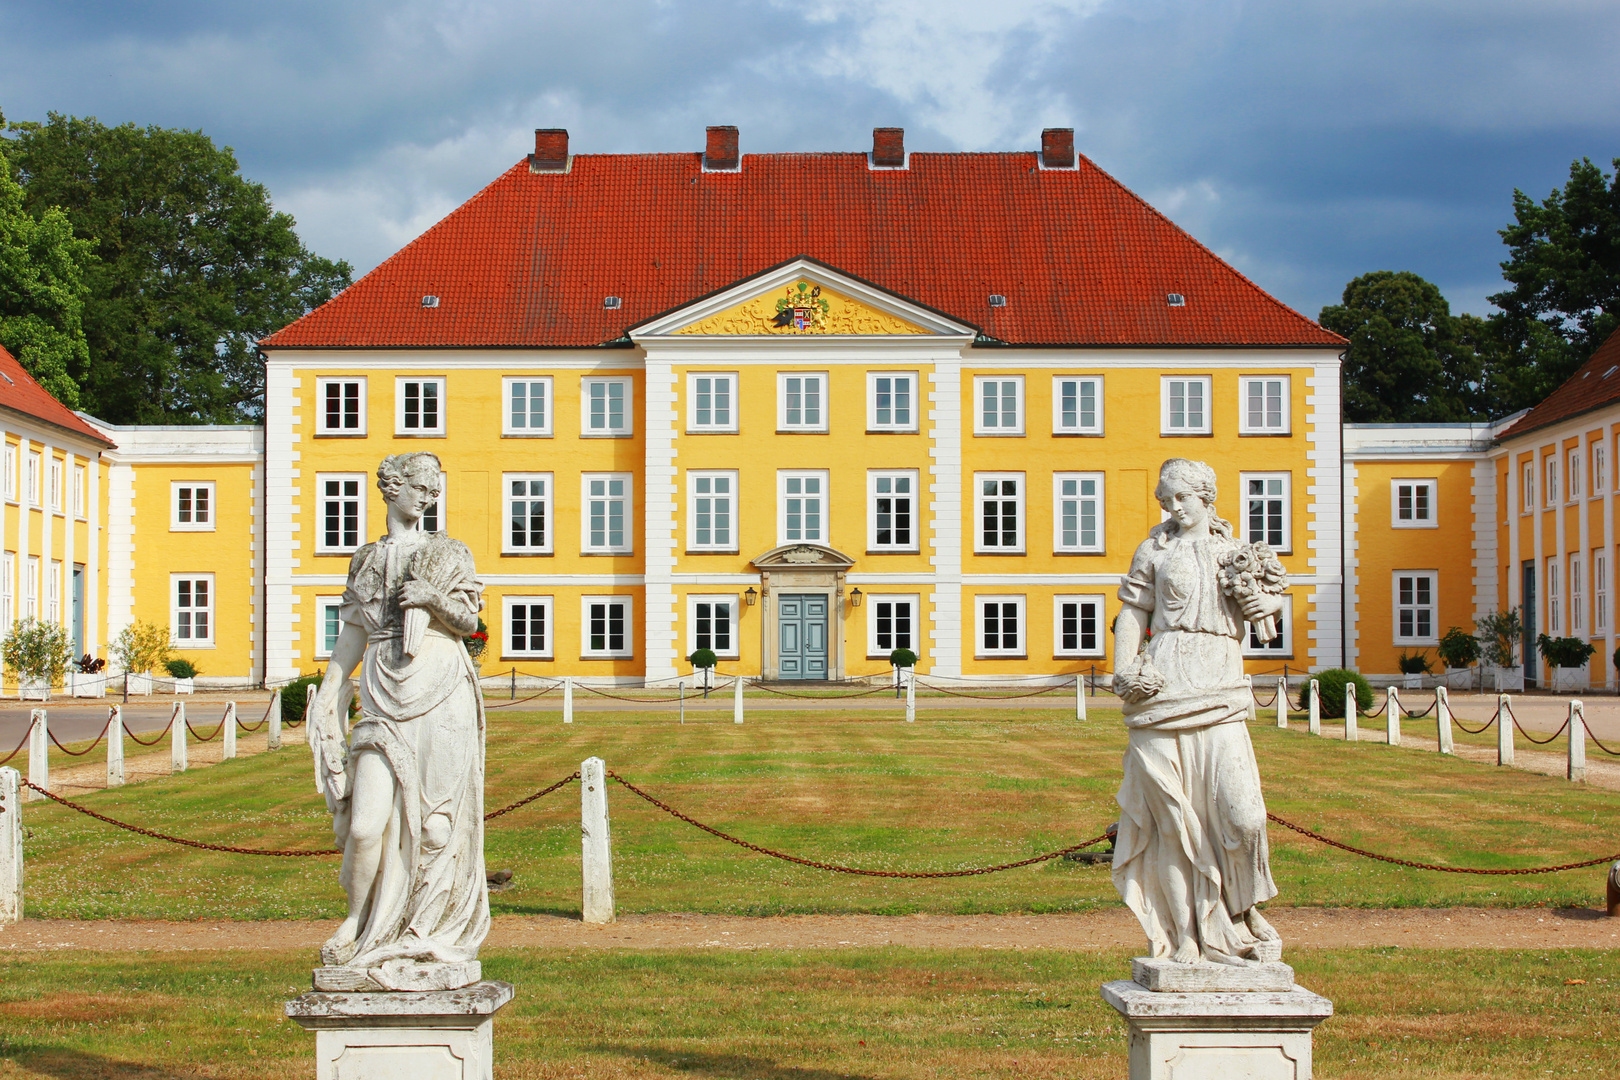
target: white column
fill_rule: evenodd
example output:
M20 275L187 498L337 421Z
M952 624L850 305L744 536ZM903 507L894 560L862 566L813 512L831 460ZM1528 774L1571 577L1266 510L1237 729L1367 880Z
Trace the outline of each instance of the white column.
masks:
M1584 719L1584 705L1580 699L1571 699L1568 708L1568 749L1567 778L1574 782L1583 782L1585 778L1586 764L1586 727Z
M564 676L562 682L563 691L562 708L562 723L572 725L574 718L573 680L571 676Z
M282 690L278 687L273 694L267 716L267 750L275 750L280 749L282 744L281 711Z
M915 672L914 667L907 667L906 672L905 720L909 723L915 722ZM1079 699L1079 719L1084 719L1084 699L1082 695Z
M232 701L227 703L224 717L221 724L222 740L222 761L234 759L237 755L237 709L236 702Z
M591 757L581 764L582 824L582 870L583 888L582 919L587 924L605 924L615 921L615 907L612 874L611 842L606 787L605 765L601 758Z
M1401 742L1401 720L1402 708L1397 688L1392 685L1387 690L1386 731L1386 741L1388 745L1399 746Z
M1289 702L1287 681L1285 677L1279 677L1277 681L1277 696L1275 701L1276 713L1276 724L1279 729L1286 729L1288 725Z
M184 702L175 702L171 724L171 774L187 771L187 729ZM311 694L311 701L315 696Z
M1444 685L1436 686L1436 711L1438 734L1438 749L1441 754L1454 754L1452 721L1447 690Z
M1498 765L1503 766L1510 766L1514 764L1515 757L1514 726L1510 712L1509 696L1505 694L1497 694L1497 703Z
M1308 706L1308 732L1313 735L1320 735L1320 704L1319 681L1312 678L1309 683Z
M28 780L32 784L49 789L49 740L46 709L30 709L30 720L28 766L29 770ZM32 789L27 789L27 801L43 800L43 795Z
M107 784L109 788L123 785L125 781L124 762L124 730L122 718L121 705L112 705L110 709L110 717L106 733L107 737Z
M744 706L743 702L744 680L742 676L738 675L734 682L734 701L733 714L734 724L744 724Z
M23 914L23 864L20 780L18 771L9 767L0 767L0 925L20 921Z
M1356 685L1348 683L1346 690L1344 714L1345 732L1345 741L1353 743L1359 741L1358 723L1358 706Z

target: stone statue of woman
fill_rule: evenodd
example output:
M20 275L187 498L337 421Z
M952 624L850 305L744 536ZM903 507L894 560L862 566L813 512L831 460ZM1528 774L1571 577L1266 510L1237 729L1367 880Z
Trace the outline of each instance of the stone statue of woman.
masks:
M1115 681L1129 735L1118 802L1122 810L1111 874L1124 901L1138 917L1150 941L1152 956L1181 963L1211 962L1238 966L1280 958L1280 940L1255 907L1278 893L1270 873L1265 810L1255 756L1245 722L1251 689L1244 678L1241 644L1251 621L1273 635L1274 618L1283 606L1284 574L1269 548L1235 541L1230 524L1215 515L1215 470L1201 462L1173 458L1162 464L1155 494L1170 519L1154 527L1136 552L1119 596L1124 605L1115 627Z
M341 607L342 628L309 716L318 790L325 795L344 857L339 878L348 896L347 916L320 952L324 967L316 971L316 990L448 990L479 982L478 949L489 929L489 911L483 853L484 714L477 673L461 638L475 630L483 596L470 550L458 540L420 530L421 517L439 496L441 463L431 452L387 456L377 470L377 485L387 503L387 533L353 555ZM358 669L360 712L344 742L351 676Z

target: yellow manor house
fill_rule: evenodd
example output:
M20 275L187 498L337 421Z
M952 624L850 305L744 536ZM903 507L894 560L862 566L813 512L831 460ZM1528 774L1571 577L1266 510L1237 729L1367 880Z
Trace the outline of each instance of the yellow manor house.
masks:
M735 128L710 128L704 153L570 155L566 131L538 130L534 153L331 302L265 340L265 421L262 427L116 427L64 410L4 356L0 414L5 433L0 622L33 615L70 622L79 650L100 655L130 621L167 623L176 652L202 669L201 683L280 682L321 668L333 644L349 558L384 527L374 471L383 455L430 450L443 461L442 496L424 523L470 544L486 587L486 670L634 685L690 676L689 653L712 648L723 671L787 680L835 680L887 673L891 649L913 649L922 675L987 681L1108 671L1115 593L1136 546L1162 515L1153 495L1159 463L1172 456L1207 460L1220 475L1220 510L1241 537L1275 547L1294 586L1278 640L1246 649L1254 674L1343 666L1392 677L1401 652L1432 651L1447 628L1520 605L1531 630L1587 637L1600 647L1587 677L1613 682L1614 615L1609 582L1620 377L1597 358L1540 408L1493 425L1367 426L1341 422L1341 339L1276 301L1084 158L1067 129L1048 129L1036 153L909 154L900 129L876 129L871 153L740 155ZM1525 676L1544 678L1532 644L1522 650Z

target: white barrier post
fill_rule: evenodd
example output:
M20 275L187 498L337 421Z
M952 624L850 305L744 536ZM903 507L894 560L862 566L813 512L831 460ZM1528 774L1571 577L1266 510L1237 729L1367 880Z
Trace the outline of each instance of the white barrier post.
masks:
M267 750L276 750L281 748L282 742L282 726L281 709L282 691L278 687L273 694L267 714Z
M1441 754L1454 754L1452 720L1446 686L1442 685L1436 686L1436 709L1438 729L1438 749Z
M906 680L905 721L909 723L915 722L915 674L914 667L906 669ZM1084 719L1083 704L1083 698L1082 700L1080 719Z
M1312 678L1309 683L1308 708L1308 732L1313 735L1320 735L1320 704L1319 681Z
M187 770L187 728L184 702L176 702L173 708L171 724L171 773L179 773ZM312 703L315 696L312 692L309 696Z
M221 728L223 741L222 752L222 761L233 759L237 756L237 704L233 701L227 703L226 709Z
M574 718L573 683L571 676L564 676L562 681L563 685L562 720L563 724L573 724Z
M616 920L612 873L611 842L606 787L605 765L601 758L591 757L582 762L580 769L582 802L582 879L583 883L582 920L588 924L607 924Z
M684 725L684 681L678 681L679 719L679 723Z
M1569 742L1568 746L1567 779L1574 782L1583 782L1585 778L1586 762L1586 727L1584 719L1584 705L1580 699L1571 699L1568 708L1568 730Z
M1249 674L1245 674L1244 678L1248 688L1247 718L1249 722L1253 722L1257 720L1257 706L1253 684L1253 677Z
M30 709L30 720L28 768L28 781L42 788L49 788L49 736L46 709ZM31 788L26 791L25 801L36 801L45 797Z
M744 682L742 675L738 675L734 682L734 724L744 724L744 706L743 702Z
M20 921L23 915L23 834L20 809L20 776L16 769L0 766L0 924Z
M109 788L123 785L125 781L124 760L124 731L122 718L121 705L112 705L110 709L109 723L106 731L107 741L107 784Z
M1086 689L1085 677L1083 673L1076 674L1075 719L1081 721L1087 720L1086 701L1085 695Z
M1514 765L1515 747L1513 736L1514 726L1510 711L1509 697L1505 694L1497 694L1497 706L1498 764L1503 766Z
M1392 685L1387 688L1386 743L1392 746L1399 746L1401 742L1401 719L1402 709L1397 688Z
M1345 736L1346 741L1353 743L1359 741L1358 720L1358 707L1357 686L1353 682L1346 685L1345 707L1344 712Z
M1277 681L1277 696L1274 703L1276 708L1276 724L1279 729L1286 729L1288 725L1288 717L1289 705L1287 681L1285 677L1280 677Z

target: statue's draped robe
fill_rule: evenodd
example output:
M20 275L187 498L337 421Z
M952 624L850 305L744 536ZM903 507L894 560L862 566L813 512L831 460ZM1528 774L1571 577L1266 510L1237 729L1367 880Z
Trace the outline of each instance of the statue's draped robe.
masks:
M483 785L485 720L477 673L460 637L433 618L414 658L402 655L400 590L414 557L436 547L432 580L453 610L475 615L482 605L482 587L475 577L473 557L464 544L439 534L415 534L404 539L384 538L360 549L353 558L341 610L342 619L365 629L368 641L359 674L360 715L349 736L351 760L367 749L382 754L397 781L394 809L384 840L377 880L361 920L355 956L345 966L369 969L373 979L388 988L392 966L475 960L490 920L483 852ZM434 836L449 838L435 847Z
M1250 689L1243 675L1241 642L1248 629L1237 602L1221 593L1217 560L1236 543L1218 535L1183 540L1162 524L1139 546L1118 598L1151 615L1151 637L1142 651L1165 680L1158 695L1122 708L1129 735L1118 802L1122 809L1111 875L1125 902L1138 917L1157 957L1171 954L1177 926L1190 919L1202 949L1252 959L1255 939L1242 915L1277 892L1269 868L1265 810L1253 748L1245 725ZM1180 874L1191 900L1192 912L1174 911L1164 886L1169 874Z

